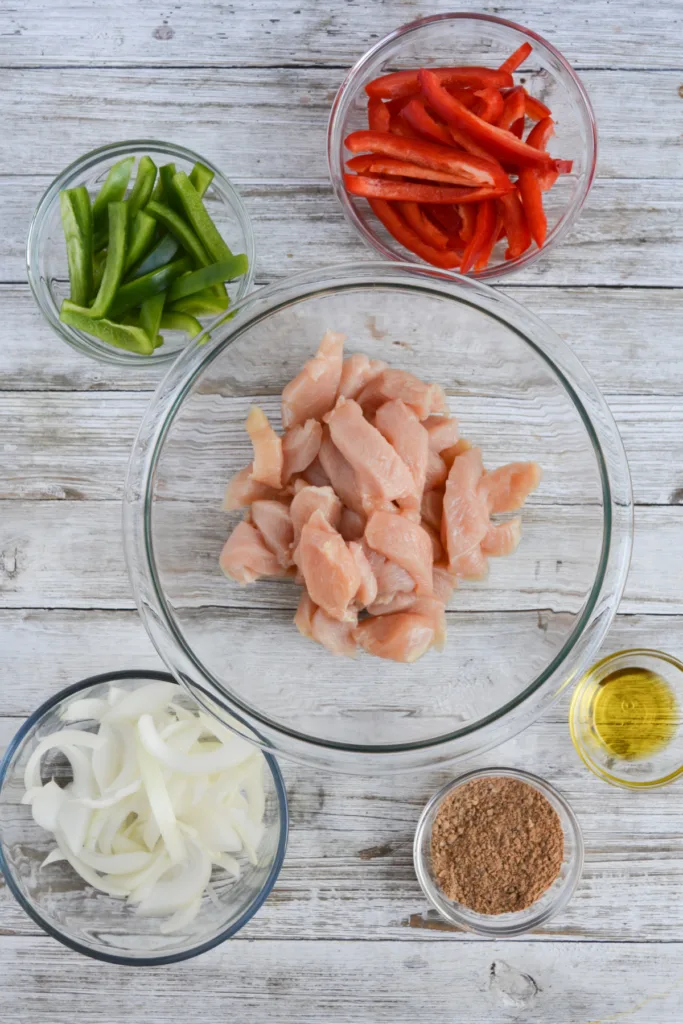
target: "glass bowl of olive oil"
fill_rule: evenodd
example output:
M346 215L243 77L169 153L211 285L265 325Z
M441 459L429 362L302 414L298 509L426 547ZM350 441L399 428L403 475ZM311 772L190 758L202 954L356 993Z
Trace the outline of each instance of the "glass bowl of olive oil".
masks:
M598 776L611 784L633 789L652 788L666 785L683 773L683 663L671 656L655 650L631 649L609 655L590 668L575 689L570 707L569 720L572 741L583 761Z

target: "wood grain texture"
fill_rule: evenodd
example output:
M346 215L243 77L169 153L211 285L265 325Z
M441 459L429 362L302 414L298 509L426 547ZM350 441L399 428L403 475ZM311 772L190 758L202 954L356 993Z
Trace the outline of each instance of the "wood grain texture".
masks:
M38 0L4 5L0 34L0 61L4 66L89 64L96 65L167 65L246 66L331 64L344 67L355 62L372 44L404 23L428 15L453 11L453 0L409 0L368 4L353 2L320 8L294 0L265 4L260 0L224 4L209 0L163 8L148 0L100 3L95 21L90 3ZM456 9L496 15L533 28L547 38L577 67L680 67L681 4L654 5L645 19L637 18L635 10L582 0L560 9L548 0L530 0L522 4L513 0L498 0L495 4L463 0Z

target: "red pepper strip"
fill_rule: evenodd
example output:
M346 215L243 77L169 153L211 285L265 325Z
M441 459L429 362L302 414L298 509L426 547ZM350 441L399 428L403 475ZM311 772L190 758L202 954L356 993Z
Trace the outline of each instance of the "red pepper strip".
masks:
M428 213L447 233L450 237L452 242L460 239L462 221L456 205L451 206L440 204L427 204L426 208ZM458 245L451 245L455 248ZM471 210L471 207L466 207Z
M523 206L532 236L538 247L541 248L545 240L547 229L547 219L543 206L541 186L538 173L532 168L521 168L517 183Z
M508 241L508 247L505 253L506 260L519 258L531 245L531 235L519 194L515 191L505 195L499 201L504 226Z
M386 101L386 106L392 116L400 114L408 101L409 100L405 96L400 98Z
M525 113L532 120L537 121L549 116L552 111L538 99L528 94L525 89Z
M472 112L468 110L443 88L434 74L426 69L419 72L423 93L428 103L448 124L464 130L485 148L493 156L521 166L547 166L550 161L549 156L531 147L508 132L484 121Z
M452 125L448 128L453 143L455 143L467 152L474 156L496 162L500 168L500 163L481 146L464 131Z
M402 116L402 114L392 115L390 121L390 126L389 130L390 134L404 138L408 140L413 139L419 139L420 137Z
M499 189L486 187L478 188L456 187L448 185L431 185L350 174L344 174L345 187L350 194L359 196L385 199L392 201L407 201L437 203L474 203L499 197L504 193Z
M439 250L443 251L448 248L449 237L447 233L430 219L417 202L398 202L398 209L407 223L425 243Z
M436 141L445 145L453 146L453 139L448 129L441 123L436 121L428 111L423 99L419 97L413 97L402 110L402 116L416 132L432 141Z
M503 111L496 121L497 126L502 129L511 130L516 121L520 119L524 120L525 112L525 108L524 91L522 87L516 87L509 92L504 101Z
M507 71L494 70L479 66L440 67L433 72L442 84L481 89L489 87L504 88L513 85L512 77ZM420 93L419 74L418 70L407 70L392 73L379 77L368 83L365 88L368 95L386 99L394 99Z
M489 89L478 90L475 94L481 102L479 109L477 111L478 116L488 123L497 124L500 117L503 112L505 102L498 89L487 88Z
M466 204L458 204L458 211L462 220L461 235L462 239L465 244L470 242L474 234L476 219L476 210L472 207Z
M360 155L347 160L347 168L357 173L392 177L417 179L421 181L434 181L452 185L461 185L461 179L448 173L423 167L393 158L369 155Z
M463 185L490 187L508 192L512 186L508 176L495 161L482 159L463 152L427 141L400 139L393 134L368 131L356 131L347 136L345 144L352 153L368 152L393 157L435 169L445 171L458 177ZM530 148L530 152L539 157L539 152ZM550 161L547 155L543 155L546 161Z
M547 150L547 146L550 139L554 133L554 120L550 117L546 117L536 123L529 133L526 140L527 144L538 149Z
M430 264L445 269L451 269L457 267L460 262L460 254L452 250L440 251L424 243L419 237L406 223L390 203L377 199L369 199L369 204L374 213L393 237L408 250L414 253Z
M510 130L517 138L522 139L525 124L525 120L524 115L512 124Z
M388 108L381 99L371 97L368 102L368 125L371 130L388 132L390 129L391 114Z
M476 94L471 89L467 89L456 86L444 86L453 97L457 99L465 106L469 109L477 108L478 109L481 103Z
M467 273L471 268L483 249L489 244L491 236L496 228L495 204L490 200L478 204L476 222L474 233L464 252L460 267L461 273Z
M483 245L475 262L474 267L475 271L480 271L485 269L489 264L493 250L500 236L502 225L502 213L496 204L494 229L491 232L488 241Z
M510 73L516 70L526 59L532 53L532 46L527 42L525 42L506 59L500 67L500 70L505 71Z

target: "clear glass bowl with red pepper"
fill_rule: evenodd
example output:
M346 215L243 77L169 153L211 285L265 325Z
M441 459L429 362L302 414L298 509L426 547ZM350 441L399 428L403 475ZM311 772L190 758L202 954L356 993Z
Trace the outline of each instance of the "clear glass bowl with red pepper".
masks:
M593 110L582 83L565 58L537 33L494 16L454 13L423 18L397 29L367 52L345 77L333 104L328 127L328 162L332 184L348 220L370 246L390 260L414 262L416 256L429 264L490 280L531 264L566 237L578 217L592 183L596 167L597 139Z

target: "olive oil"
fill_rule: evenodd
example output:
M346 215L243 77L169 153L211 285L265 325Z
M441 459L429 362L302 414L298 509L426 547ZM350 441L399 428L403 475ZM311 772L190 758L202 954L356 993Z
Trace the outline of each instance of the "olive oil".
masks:
M679 720L679 711L673 691L662 677L650 669L635 666L616 670L597 682L590 701L590 713L594 735L609 753L624 760L643 760L664 749L676 733Z

